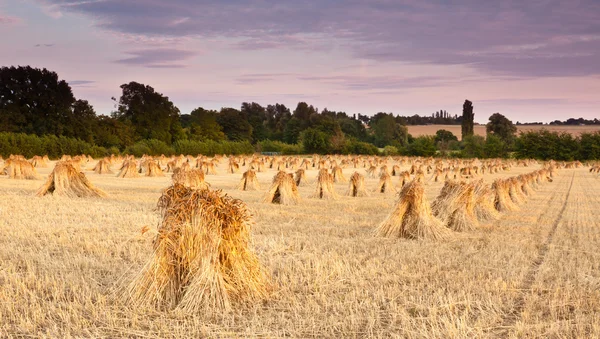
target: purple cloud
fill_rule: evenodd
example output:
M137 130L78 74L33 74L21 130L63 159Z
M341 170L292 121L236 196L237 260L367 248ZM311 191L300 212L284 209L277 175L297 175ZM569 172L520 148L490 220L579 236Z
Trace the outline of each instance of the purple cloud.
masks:
M121 64L132 65L153 68L183 68L187 66L178 62L184 61L191 58L197 54L196 52L178 49L162 48L156 49L148 49L125 52L132 56L114 61Z
M430 76L408 77L389 75L391 76L365 76L343 75L328 76L299 76L298 79L300 80L321 82L335 85L348 90L381 90L390 89L394 90L404 88L430 87L443 86L466 80L464 79L454 79L446 77L436 76Z
M0 25L9 25L16 24L22 21L21 20L21 19L16 17L5 15L1 13L0 14Z
M97 83L95 81L87 80L70 80L72 81L67 81L70 86L73 87L88 87L86 88L93 87L93 84Z
M491 74L512 75L528 77L573 76L600 74L600 63L596 62L600 53L600 2L596 0L491 1L463 0L458 4L440 0L425 1L415 0L390 1L386 0L357 1L313 0L284 2L273 0L235 0L225 1L207 0L199 2L192 0L157 1L129 0L82 1L77 0L49 0L59 10L83 13L93 18L105 29L131 35L170 37L222 37L235 39L234 47L245 50L325 46L346 48L357 58L410 63L446 65L464 65Z

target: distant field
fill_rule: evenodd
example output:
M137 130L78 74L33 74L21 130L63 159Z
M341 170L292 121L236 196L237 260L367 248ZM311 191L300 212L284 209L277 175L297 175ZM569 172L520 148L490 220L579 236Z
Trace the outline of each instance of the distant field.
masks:
M579 135L586 132L593 132L600 131L600 125L576 126L564 126L532 125L530 126L517 126L518 132L527 131L535 131L543 129L559 132L567 132L575 135ZM460 139L461 137L461 125L414 125L412 126L408 126L408 131L412 136L431 135L435 134L437 130L443 129L451 131L454 134ZM485 125L475 125L474 130L475 134L477 135L486 136Z

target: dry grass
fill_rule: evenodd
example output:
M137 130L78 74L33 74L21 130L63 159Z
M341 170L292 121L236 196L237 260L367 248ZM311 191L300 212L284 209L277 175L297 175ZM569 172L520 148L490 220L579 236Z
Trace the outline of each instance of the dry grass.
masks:
M153 255L152 243L160 217L155 208L162 191L172 183L169 177L118 178L83 170L90 181L108 194L108 199L70 199L58 196L32 197L55 165L51 161L48 168L39 168L39 180L12 180L0 175L0 337L133 337L156 338L239 337L319 337L487 338L491 337L584 338L600 337L600 276L599 272L600 222L598 217L600 178L585 168L559 169L551 182L540 181L518 211L509 211L480 228L453 236L451 241L436 242L372 237L373 230L395 208L396 196L341 197L337 200L302 199L296 207L261 203L264 191L237 191L240 174L225 173L209 176L211 186L245 202L255 219L249 246L277 287L268 301L234 304L232 310L213 314L160 311L151 306L131 306L116 293L139 272ZM537 164L481 176L485 184L541 169ZM433 202L444 183L425 180L424 197ZM268 187L276 170L266 169L255 174L262 187ZM297 187L300 197L308 197L314 192L314 185ZM365 178L366 191L374 191L380 178ZM307 180L316 182L317 168L306 169ZM334 183L335 191L346 190L348 184ZM402 171L410 169L410 162L400 165ZM241 168L246 171L251 161L247 161ZM367 174L362 165L355 171Z
M600 131L600 126L596 125L582 126L535 126L517 126L517 133L529 131L537 131L544 129L554 132L565 132L577 136L583 133L592 133ZM408 127L408 132L415 137L425 135L434 135L438 130L443 129L447 130L451 132L461 140L461 125L413 125ZM485 125L474 125L474 131L475 135L486 136L486 129Z

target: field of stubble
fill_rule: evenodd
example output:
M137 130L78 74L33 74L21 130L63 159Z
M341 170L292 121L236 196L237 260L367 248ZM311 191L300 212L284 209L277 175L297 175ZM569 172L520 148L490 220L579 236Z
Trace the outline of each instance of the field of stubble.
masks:
M367 198L341 197L337 202L307 198L313 193L316 170L306 171L310 184L298 188L303 201L297 206L282 206L260 203L275 171L258 173L262 191L244 192L234 189L242 174L225 174L225 163L218 174L205 177L212 186L246 202L254 214L253 248L279 287L266 303L238 306L234 311L217 316L193 315L129 307L114 295L141 267L152 253L152 232L141 234L143 225L156 229L158 214L154 208L163 188L168 187L171 177L125 179L84 171L91 181L110 195L105 199L69 199L51 196L33 197L43 180L10 180L0 175L0 337L141 337L145 338L184 337L405 337L410 338L543 337L600 337L600 178L584 169L560 169L553 183L544 183L517 212L503 214L500 219L473 232L455 233L452 241L438 242L375 238L371 231L391 212L396 197L373 193ZM539 167L513 167L511 171L484 176L485 181L531 172ZM432 202L443 184L427 181L425 194ZM367 189L374 190L378 180L366 177ZM44 180L54 165L38 170ZM337 192L343 194L347 185L335 183ZM348 178L355 169L346 168L344 173Z

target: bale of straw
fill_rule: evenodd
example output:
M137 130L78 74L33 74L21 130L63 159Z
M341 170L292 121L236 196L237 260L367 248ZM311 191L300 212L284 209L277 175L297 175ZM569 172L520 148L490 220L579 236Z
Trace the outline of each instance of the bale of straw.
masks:
M507 180L509 188L509 194L510 198L515 204L520 205L524 203L526 199L525 195L524 195L522 190L520 181L516 178L512 177L508 179Z
M209 185L205 181L205 177L204 172L200 169L191 169L185 170L181 168L176 168L173 172L172 176L172 180L174 184L179 184L188 187L196 189L208 189Z
M509 194L509 189L510 189L509 185L506 180L498 179L493 182L492 187L493 192L494 190L494 205L497 211L501 212L514 211L520 209L512 201Z
M175 183L163 192L158 204L162 219L158 227L158 233L154 241L154 254L124 292L127 301L135 305L149 305L162 309L176 309L188 313L208 313L229 310L236 304L247 302L255 302L267 298L272 286L272 282L250 247L250 238L251 216L246 206L242 201L212 190L196 190Z
M450 229L459 232L475 230L480 225L475 213L475 195L474 193L475 187L473 183L460 183L460 190L456 197L456 198L451 207L454 210L450 213L445 225Z
M109 162L111 161L106 158L100 159L93 169L94 172L98 174L113 174L113 172L110 167L111 167L111 163Z
M48 160L47 156L42 157L38 156L35 156L31 159L30 163L35 167L45 168L48 167L47 158Z
M263 202L270 203L285 205L296 205L299 200L299 195L297 187L295 182L293 178L284 171L279 171L274 177L271 186L267 192Z
M146 164L146 172L145 176L150 177L164 177L165 175L160 167L157 162L153 160L149 160Z
M399 184L400 188L404 187L409 181L410 183L410 175L408 171L402 171L404 172L400 172L399 177L400 181Z
M424 195L424 183L414 180L403 187L399 195L399 199L393 212L375 229L375 236L415 239L440 240L449 239L451 231L443 226L442 222L433 216L429 204Z
M137 169L137 166L135 160L125 160L123 164L119 173L118 173L117 177L122 178L138 178L139 176Z
M396 190L393 186L390 174L387 172L383 172L383 170L377 187L376 192L384 194L387 193L394 193L397 191Z
M339 183L345 183L348 181L345 177L343 173L342 168L338 166L335 166L332 171L333 178L334 182Z
M70 161L59 161L49 176L47 181L38 190L36 194L38 196L43 196L49 194L60 196L65 196L70 198L83 197L105 197L106 193L92 185L91 183L86 177L84 173L77 171Z
M229 172L233 174L236 173L238 173L240 171L240 167L238 163L234 161L230 161L229 164Z
M521 188L522 193L527 196L533 195L534 191L531 185L533 182L533 176L532 174L528 174L526 175L521 175L517 177L519 181Z
M449 217L454 211L456 208L456 203L459 196L462 190L461 183L456 181L449 180L445 182L445 183L440 192L432 204L431 207L433 214L441 220L446 222Z
M498 219L500 215L494 206L494 194L491 188L483 183L483 180L478 180L480 181L475 182L475 213L479 221L486 222Z
M297 186L301 186L300 185L305 183L306 182L306 178L305 169L301 168L295 172L295 179L294 179Z
M17 179L34 180L38 179L38 175L35 169L32 164L23 158L16 157L14 158L10 158L5 161L4 166L2 172L7 174L10 179Z
M368 194L365 187L365 180L364 176L357 172L354 172L350 178L349 187L347 192L346 193L347 196L356 197L364 197L368 196Z
M251 190L256 190L260 189L259 183L256 174L257 173L252 170L247 170L247 171L243 173L242 178L238 186L238 190L246 191Z
M372 165L367 169L367 174L370 178L371 177L375 178L377 167Z
M323 199L330 200L328 199L336 200L338 197L334 189L333 182L334 182L333 175L329 173L326 168L322 168L319 172L317 179L317 184L315 193L311 196L314 198Z

